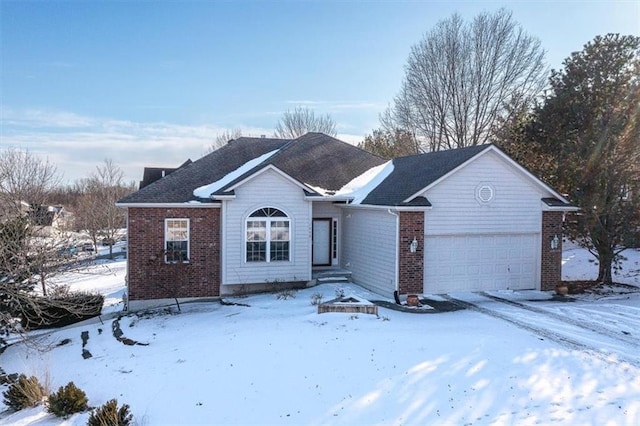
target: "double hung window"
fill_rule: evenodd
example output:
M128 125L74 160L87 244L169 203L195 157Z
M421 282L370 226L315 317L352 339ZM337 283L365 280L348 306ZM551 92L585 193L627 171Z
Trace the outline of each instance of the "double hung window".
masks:
M181 262L185 263L189 262L189 219L165 219L165 262L170 263L174 263Z

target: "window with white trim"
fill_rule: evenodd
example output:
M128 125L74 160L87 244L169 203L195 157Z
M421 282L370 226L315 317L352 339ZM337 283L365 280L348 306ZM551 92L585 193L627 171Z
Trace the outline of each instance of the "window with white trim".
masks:
M269 207L255 210L248 218L246 222L246 262L259 262L290 261L290 221L286 214L280 210Z
M176 263L180 262L187 263L189 262L189 239L190 235L189 228L189 219L165 219L165 262L170 263Z

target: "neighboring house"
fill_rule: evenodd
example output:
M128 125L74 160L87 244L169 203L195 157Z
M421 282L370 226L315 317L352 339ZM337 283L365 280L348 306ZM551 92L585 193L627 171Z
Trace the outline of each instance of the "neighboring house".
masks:
M181 168L193 162L189 159L177 168L153 167L145 167L143 174L143 180L139 184L139 189L141 189L160 179Z
M305 284L311 280L313 269L342 267L351 271L353 281L382 295L480 290L515 289L553 289L561 277L562 224L564 212L576 210L566 199L528 172L492 144L386 160L324 134L309 133L294 140L242 137L119 201L118 205L128 209L128 307L163 303L172 298L214 297L266 288L268 283Z

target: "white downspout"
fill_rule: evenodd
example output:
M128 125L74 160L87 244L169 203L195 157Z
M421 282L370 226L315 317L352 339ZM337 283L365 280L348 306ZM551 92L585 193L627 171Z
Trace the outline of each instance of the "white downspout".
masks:
M395 213L389 208L388 213L396 217L396 229L395 236L396 234L395 249L395 287L395 291L399 291L399 233L400 229L399 220L399 215Z

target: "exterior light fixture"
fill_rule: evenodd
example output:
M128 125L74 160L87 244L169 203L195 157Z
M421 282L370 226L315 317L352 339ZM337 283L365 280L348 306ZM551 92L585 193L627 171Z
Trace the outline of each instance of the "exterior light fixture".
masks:
M413 241L410 243L409 248L411 253L415 253L417 250L418 246L418 242L416 238L414 237Z
M559 239L557 234L554 234L550 241L550 246L552 250L554 250L558 249L559 243Z

